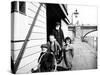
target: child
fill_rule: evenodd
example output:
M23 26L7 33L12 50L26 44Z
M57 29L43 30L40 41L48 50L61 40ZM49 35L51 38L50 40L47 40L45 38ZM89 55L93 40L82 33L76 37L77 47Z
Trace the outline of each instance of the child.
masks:
M60 22L56 22L55 29L53 29L52 33L55 37L57 41L61 47L64 45L62 44L64 40L64 36L63 32L61 28L61 23Z
M53 53L49 52L47 52L48 48L47 44L45 44L41 45L41 47L42 51L38 60L38 64L39 63L36 70L32 69L31 71L32 73L37 72L49 72L57 70L56 69L56 61L54 56Z
M66 65L69 69L70 71L72 67L72 63L73 53L73 47L71 45L71 41L70 37L66 37L64 41L65 41L65 44L63 48L64 50L64 60Z
M41 47L42 52L41 53L39 57L38 61L38 63L42 55L46 53L48 48L47 44L42 44Z
M47 45L46 44L42 44L41 47L42 53L41 51L40 55L38 59L38 63L40 63L41 59L41 58L47 51ZM36 72L40 72L39 71L40 66L39 68L40 64L38 64L38 65L34 70L32 67L31 71L32 73Z
M61 48L59 44L56 40L54 36L55 35L50 35L49 38L49 42L47 43L48 45L48 50L49 52L53 52L53 54L54 54L57 61L57 63L58 65L61 61L63 57L62 56L62 52Z
M40 70L39 68L40 72L51 72L56 71L56 61L55 57L53 53L48 52L44 54L41 59L40 64Z

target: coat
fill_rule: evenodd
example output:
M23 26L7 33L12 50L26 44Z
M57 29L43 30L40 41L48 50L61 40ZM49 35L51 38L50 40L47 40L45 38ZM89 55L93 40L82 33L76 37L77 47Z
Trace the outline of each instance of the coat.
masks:
M48 52L53 52L55 56L56 54L57 56L58 52L62 49L61 48L58 42L56 41L54 41L54 45L52 45L52 47L50 42L47 42L48 48Z
M61 29L59 30L54 29L52 32L52 33L55 37L57 41L60 45L62 48L62 43L64 40L64 35L62 30Z

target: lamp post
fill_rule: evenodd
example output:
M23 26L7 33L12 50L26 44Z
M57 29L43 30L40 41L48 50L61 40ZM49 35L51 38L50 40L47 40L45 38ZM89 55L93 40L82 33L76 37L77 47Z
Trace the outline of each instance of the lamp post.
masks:
M79 25L79 21L77 19L75 29L75 35L77 42L80 42L81 41L82 33L81 26ZM75 18L78 18L79 12L77 10L77 8L73 14L75 15Z
M77 18L79 13L78 14L77 8L73 14L72 12L72 26L73 24L73 16L74 14L76 19Z
M74 14L77 19L79 12L78 14L77 8L74 13Z

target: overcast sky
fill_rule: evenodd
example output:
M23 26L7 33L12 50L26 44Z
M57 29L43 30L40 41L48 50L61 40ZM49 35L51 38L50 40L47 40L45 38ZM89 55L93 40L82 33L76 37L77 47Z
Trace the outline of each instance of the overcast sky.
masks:
M81 24L86 24L97 25L97 7L93 6L81 5L73 5L69 4L67 5L68 13L70 15L68 15L70 19L71 22L71 20L72 16L71 18L73 11L74 13L76 9L77 9L79 13L79 17L78 17L80 25ZM75 20L75 16L73 16L73 22L75 22L76 18Z

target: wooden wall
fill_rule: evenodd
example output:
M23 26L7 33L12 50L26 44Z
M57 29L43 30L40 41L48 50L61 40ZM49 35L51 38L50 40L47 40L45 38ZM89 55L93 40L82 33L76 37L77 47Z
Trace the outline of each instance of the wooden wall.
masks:
M43 4L40 11L36 21L35 26L34 26L30 37L27 45L23 56L20 64L18 68L17 73L30 73L32 68L36 67L38 63L37 61L41 51L41 47L40 49L41 44L43 44L47 42L47 33L46 29L47 31L46 26L46 8L45 4ZM13 36L11 36L11 40L15 41L18 40L24 40L28 32L33 20L34 20L34 15L35 17L38 8L40 4L41 3L31 2L26 2L26 14L24 15L18 12L15 12L11 14L12 22L12 27L14 31L12 33ZM13 56L14 61L16 61L16 59L24 42L14 42L10 44L12 45L11 49L11 53Z

